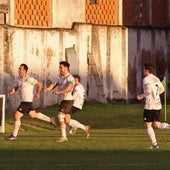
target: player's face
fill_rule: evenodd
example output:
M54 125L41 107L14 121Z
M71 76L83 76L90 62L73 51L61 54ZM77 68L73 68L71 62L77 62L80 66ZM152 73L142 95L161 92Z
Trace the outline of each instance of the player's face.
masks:
M59 67L59 71L62 76L66 75L68 71L68 68L61 64Z
M21 77L25 77L26 73L26 71L23 66L20 66L18 69L19 76Z
M75 82L75 85L78 85L79 83L79 82L78 78L74 78Z
M144 76L146 76L150 73L149 72L148 70L144 68L143 71Z

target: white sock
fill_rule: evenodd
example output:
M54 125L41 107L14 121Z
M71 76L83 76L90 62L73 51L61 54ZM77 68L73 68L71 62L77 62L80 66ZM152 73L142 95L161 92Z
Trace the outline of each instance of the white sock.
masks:
M15 121L14 126L13 136L17 137L18 133L21 123L21 121Z
M148 134L152 143L152 145L157 145L157 143L155 133L152 127L149 128L145 130L147 130L147 134Z
M49 117L45 115L40 112L39 111L37 119L39 119L47 122L51 122L50 117Z
M87 129L86 128L86 126L77 121L73 119L70 119L69 125L73 127L79 128L83 130Z
M170 124L164 122L162 123L160 122L158 126L158 129L170 129Z
M66 138L66 125L62 125L61 128L61 136L65 138Z

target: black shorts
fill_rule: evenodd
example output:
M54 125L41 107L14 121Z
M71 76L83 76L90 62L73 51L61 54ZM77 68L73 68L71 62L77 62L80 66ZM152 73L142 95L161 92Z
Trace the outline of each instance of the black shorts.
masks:
M73 114L80 110L80 109L74 106L72 106L71 110L71 114Z
M147 110L145 109L143 114L144 118L143 116L145 122L149 122L158 121L159 123L160 119L161 110Z
M21 102L17 109L17 111L21 112L23 114L27 114L31 111L35 110L32 105L32 102Z
M67 114L71 114L72 109L71 111L73 104L73 100L63 100L60 105L59 111L64 113Z

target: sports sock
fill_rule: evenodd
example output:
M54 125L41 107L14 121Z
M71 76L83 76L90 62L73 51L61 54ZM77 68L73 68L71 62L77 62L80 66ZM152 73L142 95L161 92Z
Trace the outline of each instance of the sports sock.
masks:
M83 130L87 129L86 128L86 126L77 121L73 119L70 119L69 125L73 127L79 128Z
M50 117L49 117L45 115L40 112L39 111L37 119L39 119L47 122L51 122Z
M162 123L160 122L158 126L158 129L170 129L170 124L164 122Z
M152 145L157 145L157 143L155 133L152 127L149 128L145 130L147 130L147 134L148 134L152 143Z
M20 119L19 121L15 121L14 126L13 136L17 137L18 133L21 123Z
M66 138L66 125L65 124L61 126L61 136Z

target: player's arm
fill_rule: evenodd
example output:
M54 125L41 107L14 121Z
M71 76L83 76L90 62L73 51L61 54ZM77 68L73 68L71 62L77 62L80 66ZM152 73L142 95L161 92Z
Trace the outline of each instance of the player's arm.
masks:
M137 96L138 101L139 100L143 100L142 99L148 96L152 93L152 89L150 84L149 83L145 83L147 84L144 84L144 93L140 95Z
M62 90L58 91L54 91L53 94L64 94L72 91L73 87L73 83L71 81L66 88Z
M40 93L42 89L42 83L39 81L37 81L36 85L35 83L36 87L36 92L34 97L35 99L39 99L40 97Z
M11 88L7 94L6 95L7 98L14 94L18 89L18 86L14 86L16 87Z
M58 83L52 83L48 86L50 87L44 88L44 92L46 92L50 91L54 89L58 86Z
M165 90L165 89L162 83L160 81L159 86L159 94L162 94Z

